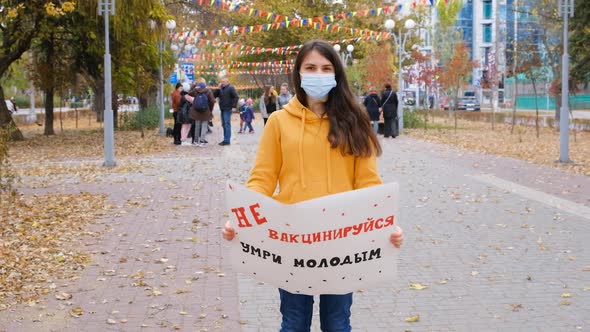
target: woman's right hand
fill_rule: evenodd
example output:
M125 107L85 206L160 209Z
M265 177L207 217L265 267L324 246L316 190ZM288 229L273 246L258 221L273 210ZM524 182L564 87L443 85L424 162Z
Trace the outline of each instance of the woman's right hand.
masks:
M236 232L234 228L230 226L229 220L225 226L222 232L223 238L228 241L229 241L233 240L236 234Z

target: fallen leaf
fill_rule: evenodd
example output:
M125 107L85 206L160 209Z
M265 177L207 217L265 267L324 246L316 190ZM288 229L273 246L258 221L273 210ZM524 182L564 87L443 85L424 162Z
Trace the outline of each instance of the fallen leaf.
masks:
M72 298L73 297L72 294L62 292L62 293L54 295L57 300L68 300Z
M410 283L410 284L409 288L411 289L418 290L422 290L428 288L428 286L420 283Z
M568 306L572 304L570 301L564 300L565 301L562 301L561 300L560 305Z
M565 292L561 294L561 297L564 298L570 298L572 296L571 293L570 293Z
M113 319L109 318L108 320L107 318L107 324L111 324L112 325L117 323L117 321Z
M81 317L84 313L84 310L80 307L79 306L70 310L70 315L77 318L77 317Z
M418 322L420 320L420 316L418 315L413 315L415 316L410 316L404 319L405 322L413 323L414 322Z

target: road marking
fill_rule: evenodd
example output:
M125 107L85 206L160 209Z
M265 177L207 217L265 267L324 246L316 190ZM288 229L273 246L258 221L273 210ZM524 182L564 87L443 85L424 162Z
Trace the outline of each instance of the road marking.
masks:
M590 208L580 204L576 203L539 191L488 174L482 174L480 175L466 175L482 182L493 185L502 189L504 189L529 199L536 201L581 217L590 220Z

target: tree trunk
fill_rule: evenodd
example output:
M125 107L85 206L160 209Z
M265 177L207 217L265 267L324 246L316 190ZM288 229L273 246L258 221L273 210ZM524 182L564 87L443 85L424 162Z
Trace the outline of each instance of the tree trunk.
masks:
M11 132L11 137L10 135L11 140L19 141L24 139L22 132L18 128L15 123L7 107L5 102L0 102L0 128L10 128ZM3 88L0 84L0 100L5 100Z
M115 129L118 128L118 102L116 94L112 94L112 106L114 126Z
M53 88L49 88L44 90L45 96L45 122L44 135L55 135L54 128L54 110L53 106L54 96L54 92Z
M513 134L515 125L516 123L516 115L517 103L518 91L517 76L518 75L514 74L514 85L513 108L512 117L511 134Z
M96 85L94 88L94 101L93 108L96 115L96 122L104 122L104 111L105 105L104 100L105 96L104 85L104 80L101 78L96 81Z
M539 111L537 95L536 81L535 78L531 78L531 81L535 98L536 116L535 122L536 132L536 137L539 138Z

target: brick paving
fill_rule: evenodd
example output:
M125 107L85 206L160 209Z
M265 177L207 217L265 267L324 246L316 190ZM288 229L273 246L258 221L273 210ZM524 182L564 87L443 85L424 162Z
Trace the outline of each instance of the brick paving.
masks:
M403 138L384 141L384 154L378 162L384 181L399 181L402 194L400 224L404 229L406 238L398 264L398 278L380 288L361 290L355 293L352 319L353 329L358 331L589 331L590 324L590 256L587 238L590 233L590 220L480 181L474 175L489 174L578 204L583 208L590 208L590 179L512 159L461 151L451 147ZM69 301L57 301L52 293L38 306L20 305L0 313L0 331L277 331L280 323L277 289L232 273L219 230L227 219L224 204L223 184L227 178L244 182L252 163L260 129L256 135L235 135L231 147L177 147L186 153L145 157L146 168L128 173L112 173L91 183L77 182L74 175L56 186L40 189L22 189L31 192L42 192L47 190L105 192L109 194L109 201L117 206L113 216L103 219L96 227L110 229L100 238L86 244L86 250L92 252L92 261L77 281L54 280L58 291L74 294ZM72 317L68 312L79 305L85 312L81 317ZM409 282L419 282L429 287L423 290L410 290ZM318 311L316 306L313 331L319 331ZM409 323L403 319L415 315L421 316L419 322ZM211 142L220 137L219 127L215 129ZM133 159L120 159L118 164L132 163Z

